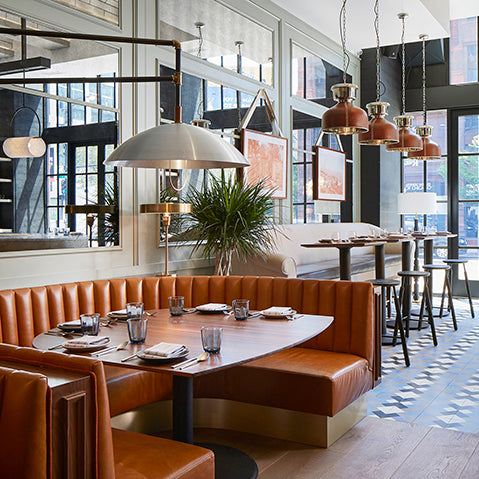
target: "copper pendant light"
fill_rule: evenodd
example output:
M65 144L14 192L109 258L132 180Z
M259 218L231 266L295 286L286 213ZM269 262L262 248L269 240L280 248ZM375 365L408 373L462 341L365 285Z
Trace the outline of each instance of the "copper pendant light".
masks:
M427 124L426 95L426 64L425 55L427 35L423 34L418 37L422 40L422 54L423 66L422 77L423 99L423 125L416 127L416 133L422 138L422 150L410 151L408 154L408 158L419 160L441 159L441 150L439 145L430 139L433 127L428 125Z
M322 119L322 132L330 134L348 135L357 134L368 130L368 120L366 112L360 108L353 105L353 101L356 97L357 85L351 83L347 83L346 40L345 34L346 28L346 6L347 0L343 0L342 7L340 13L340 31L343 54L343 83L335 84L330 88L333 93L333 97L338 103L323 114Z
M386 145L398 143L399 139L398 132L395 125L385 119L389 103L380 101L380 49L379 26L379 0L375 0L374 13L375 11L375 19L374 23L376 36L376 101L367 104L366 106L371 117L368 131L359 135L359 143L366 145Z
M397 16L402 22L402 33L401 37L402 51L402 114L393 118L398 128L399 142L395 144L386 146L386 151L399 152L417 151L422 149L422 141L420 136L413 132L411 128L413 123L413 116L405 114L405 20L409 14L405 13L401 13Z

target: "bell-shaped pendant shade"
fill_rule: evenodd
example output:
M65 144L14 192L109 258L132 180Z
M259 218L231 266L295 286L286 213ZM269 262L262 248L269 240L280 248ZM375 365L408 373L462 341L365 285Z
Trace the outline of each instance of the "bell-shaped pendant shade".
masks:
M331 86L334 98L338 103L323 114L322 119L322 132L331 134L348 135L357 134L368 130L368 118L366 112L360 108L353 105L352 101L356 98L356 91L359 87L353 84L344 83Z
M410 151L408 154L408 158L411 158L419 160L441 159L441 150L438 144L433 141L429 138L432 134L432 126L424 125L416 127L417 134L421 137L422 141L422 149L415 151Z
M360 144L371 145L385 145L398 143L399 137L397 129L395 125L384 118L387 114L387 109L390 103L377 101L379 102L372 102L366 105L371 118L369 122L369 129L366 133L361 133L358 138Z
M415 133L412 129L413 117L409 115L402 115L394 117L398 130L399 138L399 142L396 144L387 145L385 150L395 152L402 152L417 151L422 149L422 140L420 136Z
M109 157L105 160L105 164L121 167L142 168L191 169L238 168L250 166L248 161L235 147L206 128L180 123L172 123L158 126L145 131L130 138L113 151Z
M46 151L46 145L43 139L39 137L10 137L5 140L3 144L3 149L6 155L10 158L34 158L43 156Z

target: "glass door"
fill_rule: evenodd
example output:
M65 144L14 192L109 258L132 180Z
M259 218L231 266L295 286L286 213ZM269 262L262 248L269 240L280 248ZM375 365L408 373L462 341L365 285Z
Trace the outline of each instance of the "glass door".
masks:
M479 230L478 226L479 208L479 109L451 111L451 136L450 140L451 148L449 176L450 201L450 227L452 232L457 233L458 237L450 240L450 257L469 260L466 266L471 286L473 296L479 297ZM462 267L455 272L454 279L454 289L459 294L465 294L465 287Z

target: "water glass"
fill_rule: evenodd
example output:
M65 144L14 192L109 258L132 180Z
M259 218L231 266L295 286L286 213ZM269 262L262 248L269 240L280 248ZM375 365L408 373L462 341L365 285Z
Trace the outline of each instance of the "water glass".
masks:
M168 298L169 304L170 315L173 316L180 316L183 314L184 308L184 297L182 296L173 296Z
M357 238L357 234L356 231L349 231L348 234L348 238L351 240L355 240Z
M128 331L130 343L135 344L141 344L145 342L147 333L147 322L148 320L145 316L140 318L131 318L127 319Z
M89 335L94 336L98 335L99 331L100 319L100 315L97 313L90 314L83 314L80 316L81 330L84 335Z
M233 300L232 304L235 320L246 320L248 316L249 312L249 300L243 299L236 299L238 300Z
M340 240L340 233L338 232L336 232L331 235L331 241L334 242L339 242Z
M143 312L144 304L141 302L134 302L130 303L127 303L126 307L127 317L129 319L139 319L143 317Z
M206 352L213 354L219 353L221 345L222 335L223 329L219 327L213 327L205 326L201 328L201 336L203 348Z

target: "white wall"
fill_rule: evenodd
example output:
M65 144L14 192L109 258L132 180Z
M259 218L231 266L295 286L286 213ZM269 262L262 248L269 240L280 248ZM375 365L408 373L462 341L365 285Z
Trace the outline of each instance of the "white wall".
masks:
M20 252L0 253L0 289L113 277L153 274L164 270L163 249L156 248L158 218L150 215L138 215L138 204L156 202L158 191L157 173L153 170L122 169L121 174L121 246L112 248ZM261 23L274 31L275 71L275 86L270 92L278 112L283 133L289 137L291 107L308 112L318 106L290 98L289 88L289 55L291 38L298 41L341 68L340 48L269 1L225 0L223 2ZM157 33L157 6L154 0L122 0L122 15L121 28L45 0L0 0L0 8L64 30L86 33L146 37L155 37ZM157 114L152 105L152 98L156 99L155 85L123 85L121 92L121 136L123 140L157 123ZM140 46L135 53L129 45L121 47L121 74L154 75L156 63L173 64L173 53L159 48ZM253 81L246 81L238 75L225 75L217 67L184 54L183 67L185 71L216 79L226 85L255 93L259 85ZM190 247L171 247L169 269L179 274L210 273L212 264L198 257L191 258ZM357 80L359 61L353 57L350 71ZM283 204L285 212L290 210L287 199ZM289 213L284 213L283 218L287 223ZM359 192L355 190L355 197L359 199Z

